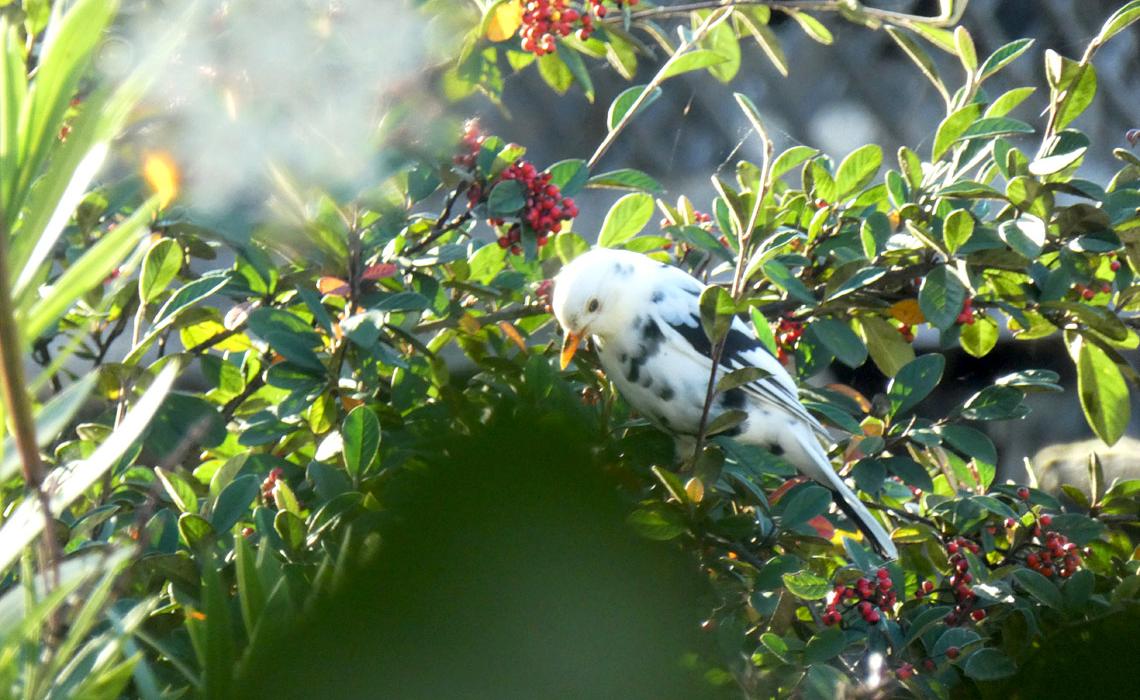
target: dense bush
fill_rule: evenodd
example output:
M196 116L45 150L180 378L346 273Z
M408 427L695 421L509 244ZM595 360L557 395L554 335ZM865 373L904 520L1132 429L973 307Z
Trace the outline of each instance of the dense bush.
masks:
M1016 343L1062 335L1079 377L1078 399L1093 431L1112 444L1129 423L1129 385L1140 381L1122 353L1136 348L1140 286L1140 159L1123 146L1112 153L1124 164L1108 183L1077 176L1093 145L1072 123L1096 96L1096 51L1140 17L1140 1L1116 11L1078 59L1046 52L1047 112L1027 122L1011 116L1035 88L987 94L985 82L1029 48L1018 40L982 59L959 21L966 2L945 1L940 17L911 16L846 2L655 3L550 0L416 3L414 8L462 37L435 87L453 100L478 92L497 104L506 73L535 70L559 94L573 87L597 99L589 72L606 63L628 79L646 59L660 62L653 80L613 96L607 129L591 157L536 165L522 146L458 121L424 127L414 105L394 100L380 135L386 179L351 195L300 187L276 169L273 208L258 211L244 236L222 235L192 209L171 209L179 172L168 156L150 153L131 176L90 183L163 57L108 86L89 80L88 63L115 11L105 0L11 4L1 9L4 46L0 111L0 344L8 438L0 467L0 684L12 696L226 695L272 671L270 650L297 643L290 621L320 609L360 570L380 578L371 624L398 627L416 606L399 597L455 578L453 570L416 561L415 550L437 544L453 565L511 578L526 559L515 549L504 566L488 544L474 556L448 539L465 529L457 508L489 542L533 519L553 543L579 512L609 522L617 507L644 547L631 546L614 527L576 527L578 546L557 545L602 579L627 570L634 591L658 573L678 588L643 614L667 619L639 629L655 660L670 655L701 692L834 698L839 693L981 696L1039 687L1068 639L1113 634L1111 622L1134 616L1140 595L1136 534L1140 479L1107 483L1092 457L1089 492L1066 486L1066 500L1028 486L995 483L996 449L979 424L1025 417L1027 393L1060 391L1055 374L1027 367L984 388L946 415L932 415L922 401L943 381L944 356L914 351L918 328L937 330L938 346L984 358L1005 328ZM712 343L728 315L748 314L760 338L805 381L836 362L855 368L870 361L885 377L882 392L867 398L849 387L802 385L804 403L837 431L834 461L881 514L901 552L899 561L880 561L830 508L830 495L775 456L724 437L734 416L712 422L700 453L674 456L672 442L629 411L584 352L571 372L557 372L546 279L590 245L592 232L573 230L583 188L624 190L605 216L597 244L643 252L717 282L700 302ZM726 83L741 69L740 41L754 38L778 67L784 56L768 20L782 12L821 44L834 41L819 15L888 32L946 102L928 152L865 145L837 161L804 145L777 154L750 99L735 95L763 148L760 163L737 162L734 180L712 176L718 195L700 210L685 196L666 198L651 174L596 164L672 77L697 70ZM541 446L585 461L584 482L556 473L568 503L547 487L508 489L519 465L550 468ZM489 439L511 440L510 424L544 438L531 450L503 449L503 472L487 468L511 515L492 522L494 493L478 490ZM938 73L927 47L957 56L964 75L960 86ZM345 632L357 648L372 640L402 660L397 634ZM453 487L478 492L468 512L461 498L425 495ZM522 617L499 634L542 635ZM586 628L605 638L625 628L601 622ZM442 504L448 516L436 531L429 511ZM541 647L554 657L582 639ZM579 543L596 537L596 561ZM26 356L42 367L28 382ZM704 577L697 588L676 566ZM1085 688L1120 679L1105 672ZM605 604L573 608L603 616Z

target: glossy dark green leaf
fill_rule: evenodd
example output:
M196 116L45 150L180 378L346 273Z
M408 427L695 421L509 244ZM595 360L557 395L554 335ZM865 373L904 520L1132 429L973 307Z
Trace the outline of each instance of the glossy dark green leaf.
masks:
M1040 573L1027 569L1019 569L1014 572L1014 577L1018 584L1024 588L1029 594L1042 603L1052 608L1059 609L1063 606L1063 600L1060 591L1054 583Z
M787 590L797 597L806 600L818 600L823 598L831 591L831 585L829 581L807 570L783 574L782 579Z
M815 635L807 642L804 652L804 663L813 664L825 662L840 654L847 646L846 634L838 627L829 627Z
M641 171L632 169L619 169L590 177L586 187L597 188L631 190L650 193L659 193L663 191L663 187L654 179Z
M1067 339L1070 353L1077 367L1078 391L1082 407L1089 425L1100 439L1110 445L1118 441L1123 434L1131 418L1131 407L1128 387L1119 368L1103 349L1079 335L1073 334Z
M519 212L526 203L524 185L518 180L502 180L493 187L488 197L487 204L488 214L495 217L502 217L511 216Z
M602 247L616 247L638 234L648 223L654 211L654 205L653 198L646 194L640 193L632 193L622 197L611 207L604 220L597 244Z
M353 409L345 419L342 427L343 453L346 469L355 480L366 473L378 453L381 437L380 424L374 412L366 406L361 405Z
M644 537L655 540L671 540L686 532L688 528L680 516L673 511L663 508L641 509L635 511L629 516L628 521L637 532Z
M924 316L931 324L940 329L946 329L953 325L962 310L968 292L957 276L946 265L938 265L923 280L919 295L919 304Z
M846 365L853 368L861 366L866 360L868 356L868 351L862 340L847 324L835 319L821 319L810 324L807 331L842 362Z
M585 185L589 177L589 171L584 160L580 159L567 159L549 166L548 171L551 176L551 183L560 188L561 194L565 197L571 197L577 194Z
M786 528L792 528L805 523L813 518L826 512L832 500L831 492L821 486L810 483L795 489L785 496L786 504L782 498L783 514L782 525Z
M890 402L892 416L900 416L905 414L933 391L941 379L945 364L945 359L941 354L931 353L919 357L902 367L888 384L887 395Z

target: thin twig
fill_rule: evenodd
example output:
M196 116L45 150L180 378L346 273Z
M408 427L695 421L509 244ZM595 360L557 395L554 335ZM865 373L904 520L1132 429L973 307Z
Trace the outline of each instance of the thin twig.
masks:
M763 158L761 172L757 182L753 205L748 221L737 233L738 242L736 263L730 293L734 302L739 302L745 286L744 273L750 255L749 248L751 244L753 232L759 220L759 216L771 185L771 169L774 151L774 145L763 127L743 101L741 105L764 145ZM707 384L704 402L693 454L694 461L699 457L705 441L709 415L711 411L720 364L727 338L727 332L712 348L710 373Z
M479 316L471 316L480 325L494 324L503 321L513 320L546 314L548 313L544 306L533 305L529 306L516 307ZM459 326L461 317L454 317L417 325L412 331L416 333L429 333L448 328L454 328Z
M403 252L404 256L410 257L426 249L433 243L445 234L458 228L467 222L471 217L470 211L466 211L450 220L452 210L459 197L468 188L460 186L451 192L443 209L433 225L433 232L419 242Z
M761 6L783 11L791 10L795 11L838 12L855 9L861 14L879 21L906 25L918 23L936 27L951 26L959 21L969 0L962 0L961 4L954 7L957 11L949 17L910 14L870 7L859 6L845 0L705 0L685 4L664 6L635 11L630 14L631 20L657 18L680 15L695 11L723 8Z
M609 130L604 138L587 162L587 169L592 169L613 144L621 133L628 125L644 103L648 100L654 91L668 78L666 74L676 61L685 54L703 38L710 30L730 16L732 11L731 7L721 7L719 3L714 3L718 11L711 13L673 53L666 61L629 107L615 126Z

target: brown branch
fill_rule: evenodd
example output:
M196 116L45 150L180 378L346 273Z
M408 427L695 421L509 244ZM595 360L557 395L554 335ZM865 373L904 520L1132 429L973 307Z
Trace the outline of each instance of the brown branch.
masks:
M963 13L968 0L963 0L956 13L948 17L910 14L857 5L853 9L853 3L842 0L705 0L678 5L664 6L636 11L630 14L631 20L656 18L680 15L695 11L723 8L750 7L762 6L781 11L841 12L854 9L866 16L879 21L905 25L918 23L936 27L950 26L956 23Z
M42 538L41 564L49 590L59 584L59 562L60 554L49 497L43 487L45 475L38 448L31 398L27 390L23 366L23 346L13 307L8 251L9 232L5 222L0 221L0 388L8 414L8 419L21 459L21 465L26 487L34 493L43 511L45 522ZM53 616L50 628L55 625Z
M528 306L517 307L472 317L480 326L497 323L501 321L515 320L540 315L544 315L548 313L544 306L532 305ZM421 324L412 329L414 333L427 333L449 328L459 327L461 317L453 317Z

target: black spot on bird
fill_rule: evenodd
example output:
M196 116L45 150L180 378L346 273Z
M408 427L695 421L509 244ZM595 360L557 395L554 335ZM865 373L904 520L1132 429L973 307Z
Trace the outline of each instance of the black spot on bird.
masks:
M723 407L733 409L743 408L746 397L745 392L739 388L734 388L724 393L721 403Z
M613 267L614 274L620 277L628 277L633 274L634 270L632 265L616 262Z
M768 447L769 452L776 456L781 456L784 452L784 448L778 443L771 443Z
M658 391L658 395L661 399L665 401L669 401L673 399L675 395L675 391L669 384L664 384Z
M653 377L648 374L641 380L641 385L646 388L650 388L653 384Z
M665 293L659 289L654 291L651 297L651 301L656 304L662 302L665 298Z
M627 380L631 383L637 383L640 377L641 366L645 363L647 357L643 356L631 358L629 362L629 367L626 374Z
M724 349L722 357L728 359L734 359L745 365L749 363L742 358L743 354L751 352L764 347L756 338L736 328L731 328L726 336Z
M686 325L681 323L671 324L671 327L681 335L693 348L706 357L711 357L711 345L706 335L701 327L697 318L693 315L693 325Z
M623 365L626 361L627 363L628 357L627 353L623 352L619 354L619 362L623 363Z
M648 317L642 328L642 339L645 345L644 351L650 354L654 354L664 337L660 328L654 319Z

